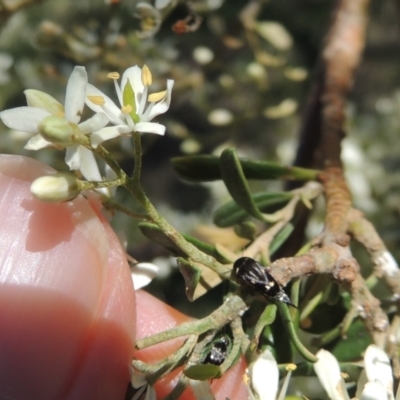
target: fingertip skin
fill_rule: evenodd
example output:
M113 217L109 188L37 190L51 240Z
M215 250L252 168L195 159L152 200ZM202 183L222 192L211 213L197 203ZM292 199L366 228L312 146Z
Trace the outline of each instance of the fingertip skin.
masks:
M72 399L115 400L123 399L129 379L129 367L134 350L135 314L135 298L129 270L124 253L115 235L107 223L98 216L84 197L79 195L73 202L57 204L46 204L32 197L29 189L31 181L40 176L55 173L51 168L26 157L1 155L0 160L0 289L0 398L18 400L68 400Z

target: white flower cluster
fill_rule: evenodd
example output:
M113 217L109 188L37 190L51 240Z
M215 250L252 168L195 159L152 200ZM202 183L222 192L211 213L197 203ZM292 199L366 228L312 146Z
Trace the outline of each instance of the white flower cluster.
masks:
M364 359L364 369L361 373L357 383L357 389L355 399L362 400L400 400L400 391L398 390L395 398L393 391L393 373L389 357L382 349L375 345L369 345L365 352ZM314 369L318 377L330 400L350 400L343 378L341 374L339 364L335 357L329 352L325 350L321 350L317 353L318 361L314 365Z
M361 373L357 383L357 390L354 400L400 400L400 389L397 390L396 397L393 392L393 373L389 357L382 349L375 345L371 345L366 348L364 359L364 368ZM261 400L273 400L286 398L285 397L291 373L294 368L289 364L287 369L288 373L285 378L279 395L278 396L279 373L278 366L272 354L269 350L265 350L249 368L248 375L250 379L247 384L249 394L248 399L253 400L258 396L257 398ZM343 377L341 373L339 364L336 358L328 351L321 349L317 354L318 360L314 365L314 369L322 386L331 400L350 400Z
M31 150L36 150L48 147L55 147L59 149L66 149L65 161L71 170L79 170L88 181L102 181L101 175L92 151L82 145L84 136L89 136L91 146L95 148L104 141L123 135L128 135L133 132L165 134L165 126L150 121L158 115L166 112L169 108L174 80L167 80L167 87L165 91L148 95L148 89L152 82L152 75L147 65L142 68L135 66L128 68L122 76L121 85L116 82L120 74L112 73L108 76L114 80L121 109L107 96L88 82L87 74L85 68L76 65L68 81L64 106L51 96L41 91L30 89L25 91L28 106L11 109L0 112L0 118L7 127L32 134L32 136L24 148ZM86 121L80 122L85 104L96 113Z

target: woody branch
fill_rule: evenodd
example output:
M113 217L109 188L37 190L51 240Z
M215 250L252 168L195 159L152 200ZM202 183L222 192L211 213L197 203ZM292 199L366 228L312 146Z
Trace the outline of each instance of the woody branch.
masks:
M360 273L360 267L349 248L350 236L353 232L350 226L350 216L353 211L350 191L344 178L340 156L341 150L341 142L344 136L345 107L348 94L352 86L355 71L359 63L364 45L368 0L339 0L330 31L329 31L322 57L322 87L320 101L321 135L319 150L324 161L323 170L319 178L324 188L326 203L326 214L324 231L316 241L311 251L304 255L291 258L283 258L274 262L271 267L278 282L283 284L294 278L318 273L328 273L346 289L352 296L353 307L364 320L366 328L373 338L374 342L381 346L385 345L388 322L387 317L380 307L380 302L372 295Z

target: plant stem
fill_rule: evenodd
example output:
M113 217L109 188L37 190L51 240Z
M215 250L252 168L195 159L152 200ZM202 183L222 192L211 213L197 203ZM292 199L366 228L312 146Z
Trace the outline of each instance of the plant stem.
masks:
M317 362L317 357L313 354L303 345L298 337L293 323L291 319L289 309L287 305L280 302L276 302L278 307L281 315L282 320L288 332L293 344L299 353L308 361L313 362Z
M138 213L133 211L129 208L119 203L113 199L105 196L103 198L103 205L108 209L116 210L121 212L125 214L134 219L138 220L142 222L150 222L150 218L145 214Z
M243 300L238 296L235 295L228 298L220 307L207 317L197 321L187 322L163 332L141 339L136 342L136 349L141 349L172 339L182 336L191 335L199 335L210 330L219 330L224 326L246 310L247 307Z

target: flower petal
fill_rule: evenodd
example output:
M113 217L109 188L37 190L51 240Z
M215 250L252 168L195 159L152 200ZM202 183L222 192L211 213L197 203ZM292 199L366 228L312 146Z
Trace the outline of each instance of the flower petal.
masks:
M155 117L160 114L164 113L168 110L170 106L172 90L174 85L174 80L167 80L167 87L166 94L164 99L156 103L154 103L153 107L149 107L148 112L147 110L143 116L144 121L145 120L150 121Z
M290 379L292 374L292 370L295 370L293 369L287 369L287 373L284 379L279 396L277 400L283 400L286 398L286 394L289 386ZM293 367L296 368L296 366Z
M132 387L136 389L140 387L148 384L148 381L146 380L146 376L142 373L138 371L132 366L130 368L130 378Z
M103 142L114 138L130 132L132 130L126 125L118 125L116 126L108 127L98 130L100 131L93 132L91 136L90 137L91 143L94 148L96 148Z
M76 124L80 121L82 114L85 102L86 89L87 81L87 74L84 66L76 66L73 71L68 81L66 90L65 107L65 117L68 121Z
M162 17L160 11L149 4L144 2L140 2L136 4L135 13L135 17L141 20L141 31L137 31L137 36L141 39L152 37L160 28L162 21ZM145 22L142 21L151 21L151 25Z
M86 105L96 113L104 112L109 118L112 123L117 124L125 124L125 117L118 106L106 95L101 91L91 84L87 84L86 93ZM94 103L88 99L88 96L99 96L103 98L104 104L100 106Z
M52 143L46 140L39 134L37 134L30 139L24 147L25 149L30 150L38 150L44 148L53 146L52 145Z
M362 391L363 391L365 386L368 381L365 370L364 368L361 372L357 382L356 398L359 399L361 396Z
M64 106L60 103L52 96L44 92L37 90L32 89L28 89L24 91L24 93L29 107L33 107L42 109L47 111L51 114L57 116L64 116Z
M140 122L136 124L135 125L135 131L143 133L152 133L162 135L166 134L165 133L166 128L164 125L156 123L150 122Z
M379 380L374 382L368 382L365 386L363 391L360 397L360 400L377 400L388 399L386 390Z
M277 363L271 352L269 350L265 350L251 366L250 368L251 384L256 393L259 395L260 400L275 400L277 395L278 390L279 378L279 372Z
M171 2L171 0L155 0L155 8L160 9L167 7Z
M122 77L121 84L121 89L123 93L124 88L128 80L130 82L134 92L136 106L137 108L139 104L144 90L144 85L143 85L141 76L142 72L141 68L137 66L134 66L127 69L124 73Z
M143 262L144 263L139 263L132 267L131 268L131 272L133 283L135 290L138 290L143 287L148 285L158 274L159 270L159 267L151 263L147 263Z
M70 146L66 148L66 152L65 161L68 166L69 166L70 170L79 170L81 165L81 161L80 156L78 149L79 145L73 145L75 146Z
M80 157L80 162L81 164L79 168L82 174L87 180L92 181L102 181L101 175L96 161L93 153L89 150L82 146L78 146L78 150Z
M138 400L143 398L142 395L146 390L146 385L142 385L135 393L133 397L132 396L131 400Z
M117 175L111 168L108 164L105 164L104 170L105 174L105 180L113 180L117 178ZM117 186L112 186L114 187L102 188L104 193L105 191L105 195L108 197L115 197L116 189L117 191Z
M47 111L39 108L31 107L19 107L14 109L6 110L0 113L0 118L6 126L12 129L18 130L34 134L38 133L38 125L42 119L43 119L51 114Z
M344 382L341 374L339 365L335 357L329 352L322 349L317 352L318 361L314 365L314 369L323 387L331 400L350 400L347 391L346 391Z
M150 385L148 385L146 395L145 400L157 400L156 392L154 387Z
M97 113L93 116L85 121L79 124L78 126L80 130L83 134L89 134L101 129L109 123L109 119L106 114L102 113Z
M389 393L393 391L393 374L389 358L385 352L375 345L369 345L365 353L364 360L365 371L369 382L377 381L381 382L386 389Z

